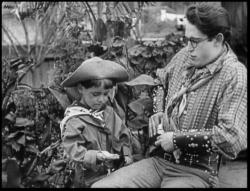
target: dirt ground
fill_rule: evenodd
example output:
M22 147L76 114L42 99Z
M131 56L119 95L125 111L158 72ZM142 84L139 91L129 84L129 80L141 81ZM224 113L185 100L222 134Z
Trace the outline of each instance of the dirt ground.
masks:
M247 188L247 161L226 161L226 163L224 165L222 162L219 172L219 178L220 182L219 187L222 188Z

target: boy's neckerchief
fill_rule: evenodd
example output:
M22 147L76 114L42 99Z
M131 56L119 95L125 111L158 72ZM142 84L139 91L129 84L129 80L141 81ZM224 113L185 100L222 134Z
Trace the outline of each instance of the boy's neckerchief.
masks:
M74 116L85 115L89 115L99 120L103 123L104 121L104 111L96 111L91 109L87 109L82 106L75 105L73 104L72 106L68 107L65 111L64 117L60 124L61 134L64 132L64 127L66 123L70 118Z

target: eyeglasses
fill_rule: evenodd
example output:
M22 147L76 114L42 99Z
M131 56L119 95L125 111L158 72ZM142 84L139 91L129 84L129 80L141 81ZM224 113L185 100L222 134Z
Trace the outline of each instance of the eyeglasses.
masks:
M186 37L185 36L184 41L187 45L188 41L189 41L193 49L195 49L198 45L200 43L208 39L208 38L203 39L199 38L195 38L191 37L191 38Z

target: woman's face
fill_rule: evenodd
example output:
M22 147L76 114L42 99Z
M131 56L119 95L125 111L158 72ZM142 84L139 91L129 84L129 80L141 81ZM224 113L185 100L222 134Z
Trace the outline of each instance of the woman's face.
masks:
M85 87L80 84L79 84L78 88L81 95L81 102L89 107L94 110L99 110L104 109L108 101L108 97L109 91L112 89L104 89L104 87L103 86L97 87L91 87L86 89Z
M193 47L191 42L189 40L188 45L189 55L192 62L190 63L196 67L201 67L207 64L211 61L217 56L221 46L221 42L219 42L215 39L208 41L208 37L199 31L197 27L187 21L186 25L186 29L185 36L189 38L194 39L193 41L195 42L196 46L195 48Z

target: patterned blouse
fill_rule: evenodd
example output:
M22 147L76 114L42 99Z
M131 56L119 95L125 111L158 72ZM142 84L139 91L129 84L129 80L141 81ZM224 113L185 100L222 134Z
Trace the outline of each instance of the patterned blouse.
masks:
M156 98L160 103L165 103L164 107L160 108L158 103L158 111L162 109L168 115L169 108L171 107L171 116L176 126L173 143L176 149L180 149L182 153L180 163L189 166L198 167L207 171L216 171L216 166L219 161L218 153L222 153L225 156L231 159L235 159L240 151L247 148L247 71L244 65L240 63L228 44L226 44L226 50L217 60L201 69L189 68L188 52L186 47L176 54L171 61L162 71L164 75L158 76L164 87L168 87L168 91L164 101L164 99L159 91ZM211 77L207 82L193 89L188 89L185 94L180 94L182 87L191 87L186 84L193 79L195 75L204 77L203 73ZM177 95L181 95L178 104L172 104Z

